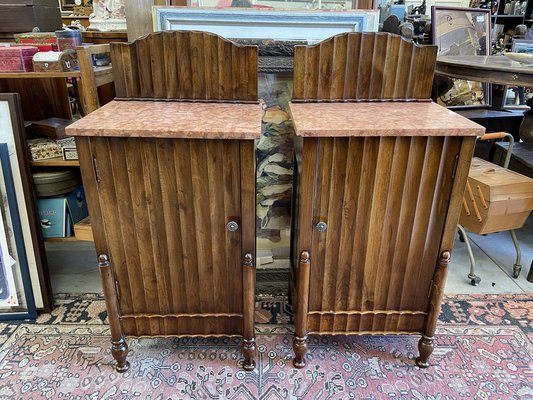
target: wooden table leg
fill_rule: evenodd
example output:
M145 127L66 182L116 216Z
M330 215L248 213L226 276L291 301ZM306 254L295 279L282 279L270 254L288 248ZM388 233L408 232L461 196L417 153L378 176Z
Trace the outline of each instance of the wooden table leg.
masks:
M440 313L442 299L444 288L444 284L446 280L450 258L450 252L444 251L439 259L434 276L431 291L428 317L424 333L418 344L419 351L420 355L415 360L417 366L421 368L429 368L429 363L428 361L434 349L434 336L436 328L436 324Z
M115 282L111 266L108 255L104 254L100 254L98 259L102 280L104 294L110 327L111 332L112 354L117 363L115 368L117 372L122 373L128 370L130 365L126 359L128 352L128 347L123 332L119 316L118 298L116 290Z
M293 362L294 368L301 368L305 366L305 355L307 351L307 319L309 292L310 258L309 252L303 251L300 256L297 275L297 286L296 299L297 303L295 327L295 335L293 341L293 348L295 355Z

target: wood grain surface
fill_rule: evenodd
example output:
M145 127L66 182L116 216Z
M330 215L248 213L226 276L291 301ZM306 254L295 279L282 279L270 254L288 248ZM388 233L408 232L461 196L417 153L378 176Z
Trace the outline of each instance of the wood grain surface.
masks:
M423 333L417 365L426 368L433 348L433 338L450 255L472 153L475 131L469 131L449 110L439 109L426 114L429 131L435 123L432 113L442 116L440 136L433 136L417 123L418 113L401 112L403 106L428 107L436 56L436 46L418 47L397 36L385 33L350 33L337 36L313 46L302 46L295 49L294 97L291 109L296 128L301 129L304 137L296 142L297 198L294 203L297 225L293 260L296 280L296 332L293 346L295 353L294 366L301 369L305 364L305 334L390 334ZM295 258L299 252L310 252L310 273L306 274ZM336 109L351 110L339 117L334 114ZM471 126L482 135L484 128ZM359 132L351 136L350 130Z
M437 55L437 46L428 46L420 47L398 36L387 33L347 33L338 35L312 46L296 46L294 60L294 78L293 101L334 100L405 99L429 99Z
M97 190L100 197L100 204L91 203L91 218L95 219L97 252L99 246L105 246L111 257L118 284L121 314L132 316L122 318L124 332L129 335L186 334L242 334L243 297L241 255L241 229L231 233L225 228L230 219L240 222L241 208L240 182L232 175L240 166L240 147L238 141L214 140L179 140L124 138L92 138L79 141L82 145L90 141L90 152L98 164ZM182 314L233 314L214 317L176 317ZM79 159L84 171L89 160L85 158ZM152 318L142 315L161 315L169 317ZM94 188L89 187L88 196L94 194ZM104 232L107 240L101 243Z
M316 160L318 174L315 185L313 222L324 221L328 226L327 232L312 231L313 266L310 278L309 301L309 313L315 315L308 317L309 331L410 331L421 331L424 325L424 316L419 315L427 310L429 287L436 263L451 187L449 176L454 163L454 156L459 150L463 138L433 138L326 138L318 140L316 153L322 156ZM364 315L348 315L345 311L369 312ZM404 314L381 312L381 310L402 311Z
M189 31L165 31L151 34L138 39L131 43L111 43L111 55L117 98L135 98L195 100L257 101L257 78L258 50L256 46L241 46L210 33Z

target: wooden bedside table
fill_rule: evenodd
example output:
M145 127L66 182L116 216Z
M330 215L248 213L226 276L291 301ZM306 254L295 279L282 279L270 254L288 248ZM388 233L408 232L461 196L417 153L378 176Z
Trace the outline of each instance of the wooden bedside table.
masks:
M128 349L123 335L142 336L243 336L244 370L254 369L255 233L255 141L261 134L262 105L242 85L243 80L257 89L257 66L251 67L254 56L257 64L257 48L234 45L212 34L196 32L165 32L142 38L131 44L112 44L111 49L118 97L126 99L109 103L68 127L68 134L76 137L81 170L88 202L111 328L113 354L117 362L117 371L124 372L129 367L126 358ZM200 50L206 57L216 55L218 44L228 47L237 67L224 65L221 69L230 75L219 76L198 74L193 61ZM163 47L177 57L159 57L160 64L154 67L149 54ZM168 88L175 90L165 101L155 101L155 96ZM214 95L213 83L222 88L224 96L230 96L231 102ZM184 76L196 75L186 86L175 86ZM181 64L177 74L176 59L188 60L189 74ZM168 85L161 78L160 71L167 71L174 82ZM241 73L237 66L249 65L249 73ZM176 45L178 37L190 45L182 47ZM136 65L136 70L128 69L128 61ZM214 45L203 48L204 40ZM129 96L145 100L128 100Z
M435 325L440 312L440 304L476 136L484 133L484 128L428 100L436 54L433 47L419 48L397 36L381 33L340 35L314 46L296 47L295 59L294 98L290 108L297 136L295 156L295 189L293 215L293 284L296 306L294 349L296 356L293 364L298 368L305 366L306 334L421 334L417 366L426 367L433 348ZM422 80L411 83L414 64Z

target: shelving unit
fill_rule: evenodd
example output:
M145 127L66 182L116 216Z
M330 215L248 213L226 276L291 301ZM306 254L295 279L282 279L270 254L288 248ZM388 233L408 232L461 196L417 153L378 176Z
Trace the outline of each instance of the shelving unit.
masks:
M0 72L0 79L4 79L6 78L10 79L19 78L25 79L48 78L82 78L82 73L79 71L71 71L67 72ZM105 66L101 67L94 67L94 75L97 80L100 84L99 86L109 82L113 82L112 73L112 66Z
M33 167L78 167L79 165L79 161L77 160L64 160L60 157L56 157L58 158L47 159L45 160L31 161L30 164Z
M92 54L109 53L109 44L102 44L78 48L79 71L59 72L0 72L0 91L9 92L18 92L24 107L24 101L30 113L24 115L25 120L37 120L51 117L72 118L68 100L66 80L70 79L76 84L84 114L87 114L99 108L100 104L99 94L103 93L103 102L110 100L114 97L114 90L112 85L106 85L114 81L112 66L93 67ZM36 222L36 240L40 243L39 247L40 257L44 264L38 267L38 274L47 278L42 279L41 290L45 311L51 311L53 306L52 289L49 283L49 275L44 246L44 241L37 217ZM66 161L59 157L53 159L34 161L27 161L28 169L22 172L31 176L31 170L37 170L41 168L79 168L79 163L76 159ZM74 236L65 238L51 238L45 240L52 242L72 242L77 240ZM22 147L26 147L26 138L23 131L21 137ZM41 97L37 89L42 89L47 96ZM33 113L31 108L39 108L38 112ZM41 101L33 101L37 95ZM102 93L99 89L105 89Z
M531 18L531 14L533 6L533 0L528 0L525 13L523 14L504 14L505 5L505 1L501 0L498 6L498 13L491 16L491 20L493 24L498 23L504 25L504 31L507 31L509 29L514 29L517 25L522 24L526 24L529 28L533 20Z

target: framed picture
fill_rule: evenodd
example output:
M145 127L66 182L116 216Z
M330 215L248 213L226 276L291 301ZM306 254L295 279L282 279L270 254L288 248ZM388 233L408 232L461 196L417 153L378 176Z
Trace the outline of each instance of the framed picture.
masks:
M36 310L30 278L26 253L24 245L21 222L17 206L13 177L9 156L8 145L0 142L0 174L2 178L0 182L0 320L23 319L36 319Z
M32 183L29 156L26 147L25 131L19 93L0 93L0 143L7 144L10 168L16 201L16 205L22 229L23 244L28 264L32 290L36 307L49 311L53 309L53 296L49 276L46 256ZM3 221L5 225L9 226L10 218L6 217ZM13 206L9 215L13 215ZM0 177L0 184L4 179Z
M518 87L506 86L504 93L504 103L503 101L504 108L527 108L526 103L533 98L533 85L530 87ZM512 52L517 53L526 53L533 54L533 40L513 39Z
M442 56L470 56L474 55L485 56L491 54L491 44L490 33L491 22L490 9L476 9L432 6L432 25L433 29L432 38L433 43L439 46L438 54ZM490 84L466 80L437 77L436 82L436 101L443 106L456 108L475 107L490 107Z
M169 30L193 30L210 32L231 39L245 39L294 40L319 41L334 35L347 32L376 32L378 28L378 10L326 11L322 12L310 11L295 11L251 9L247 10L239 9L206 9L176 7L154 6L152 10L153 14L154 31Z

